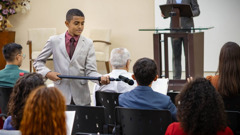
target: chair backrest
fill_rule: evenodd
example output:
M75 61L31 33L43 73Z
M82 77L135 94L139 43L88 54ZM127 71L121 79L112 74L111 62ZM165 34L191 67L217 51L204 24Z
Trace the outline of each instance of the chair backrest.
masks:
M111 40L111 30L109 29L92 29L90 32L90 39L92 39L94 43L94 47L96 56L96 60L99 61L108 61L109 59L109 52L110 48L109 46L111 43L110 38Z
M14 88L8 88L0 87L0 106L2 113L3 114L7 114L8 109L7 108L10 96L11 92L12 94L12 89Z
M134 109L118 107L116 107L117 118L116 125L117 123L117 127L116 130L117 134L131 135L148 135L146 134L153 135L164 135L166 130L168 126L172 121L171 114L168 110L150 110Z
M225 107L226 110L237 111L239 111L240 113L240 95L236 95L238 96L230 97L224 97L223 99Z
M118 98L121 93L115 93L99 91L96 91L95 95L96 101L96 106L104 106L105 108L105 117L107 124L115 124L115 112L114 110L116 106L119 106L118 99Z
M33 53L31 55L32 59L36 59L38 55L39 55L46 43L50 36L56 35L56 28L32 28L34 29L29 29L28 32L28 40L32 42L31 52L30 50L28 51Z
M175 104L175 99L177 94L179 94L179 92L167 92L167 94L170 98L173 103Z
M231 128L235 135L240 135L240 112L236 111L231 111L227 110L225 111L227 114L228 122L228 126Z
M78 132L89 133L103 133L105 132L104 128L105 124L104 107L83 106L73 105L67 105L67 111L76 111L74 121L72 132L73 135L74 135Z
M42 51L43 48L50 36L56 35L56 28L32 28L34 29L29 29L28 32L28 40L31 40L32 42L33 48L32 46L32 51Z

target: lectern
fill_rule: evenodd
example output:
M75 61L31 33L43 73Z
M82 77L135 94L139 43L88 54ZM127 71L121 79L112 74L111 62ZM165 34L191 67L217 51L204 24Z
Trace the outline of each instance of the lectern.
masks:
M185 62L185 74L186 78L182 80L177 80L169 79L169 85L168 89L170 90L179 91L183 87L186 82L187 77L192 76L193 78L198 77L203 77L204 65L204 34L203 30L208 30L214 28L212 27L209 27L205 28L201 28L183 29L191 32L183 33L171 33L170 31L176 29L168 29L170 28L164 29L139 29L139 31L153 31L157 32L153 34L153 44L154 60L156 61L158 68L158 74L160 78L165 77L165 78L169 78L169 61L168 38L180 37L184 38L184 42ZM165 69L163 71L163 65ZM162 49L163 51L165 53L162 53ZM195 31L199 31L200 32L195 32Z
M181 24L180 17L193 17L193 15L192 10L190 5L186 4L167 4L163 5L160 5L160 7L162 14L166 17L171 17L171 23L172 21L171 28L175 29L179 29L181 28Z

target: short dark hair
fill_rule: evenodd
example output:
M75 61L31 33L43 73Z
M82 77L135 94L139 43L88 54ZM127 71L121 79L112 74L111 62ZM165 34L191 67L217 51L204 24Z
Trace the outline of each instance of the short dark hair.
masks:
M21 54L22 50L22 46L19 44L14 43L10 43L5 45L4 46L2 51L5 59L5 60L9 62L13 62L15 58L15 57L17 54Z
M82 11L78 9L72 9L68 10L68 11L66 15L66 21L70 22L73 18L73 16L79 16L84 17L84 15Z
M219 131L224 130L227 126L223 100L219 93L217 92L210 82L210 81L204 78L197 78L197 79L186 84L179 94L176 97L176 102L178 111L177 112L177 117L184 131L189 135L211 135L215 134Z
M135 75L136 81L137 81L139 85L146 86L150 85L152 81L153 81L157 74L157 66L154 60L147 58L142 58L138 60L137 60L133 67L134 77Z

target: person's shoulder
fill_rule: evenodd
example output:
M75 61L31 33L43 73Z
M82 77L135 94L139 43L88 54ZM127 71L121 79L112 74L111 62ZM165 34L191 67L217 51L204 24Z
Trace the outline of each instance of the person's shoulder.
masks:
M119 98L124 98L128 96L130 93L131 95L131 91L129 91L124 93L123 93L119 95Z
M30 72L28 71L19 69L19 72L28 73Z
M64 38L65 37L65 33L64 33L57 35L53 35L49 37L48 41L53 41L57 40L61 38Z
M160 99L169 100L170 100L170 97L161 93L157 92L153 90L153 92L158 96L162 98Z
M165 135L176 135L174 134L182 135L186 135L182 129L181 130L180 122L174 122L170 124L167 129L165 133Z
M94 43L93 42L91 39L81 35L82 40L87 43L90 44Z
M216 134L218 135L234 135L232 130L228 127L226 127L224 131L221 131Z
M206 79L211 81L219 78L219 75L214 75L216 76L208 75L210 76L206 76Z

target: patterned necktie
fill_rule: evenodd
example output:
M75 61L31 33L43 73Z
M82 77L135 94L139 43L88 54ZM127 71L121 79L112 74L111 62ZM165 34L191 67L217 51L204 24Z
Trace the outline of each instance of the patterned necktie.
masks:
M72 38L70 40L70 56L69 54L70 60L72 58L75 48L74 44L75 40L76 39Z

